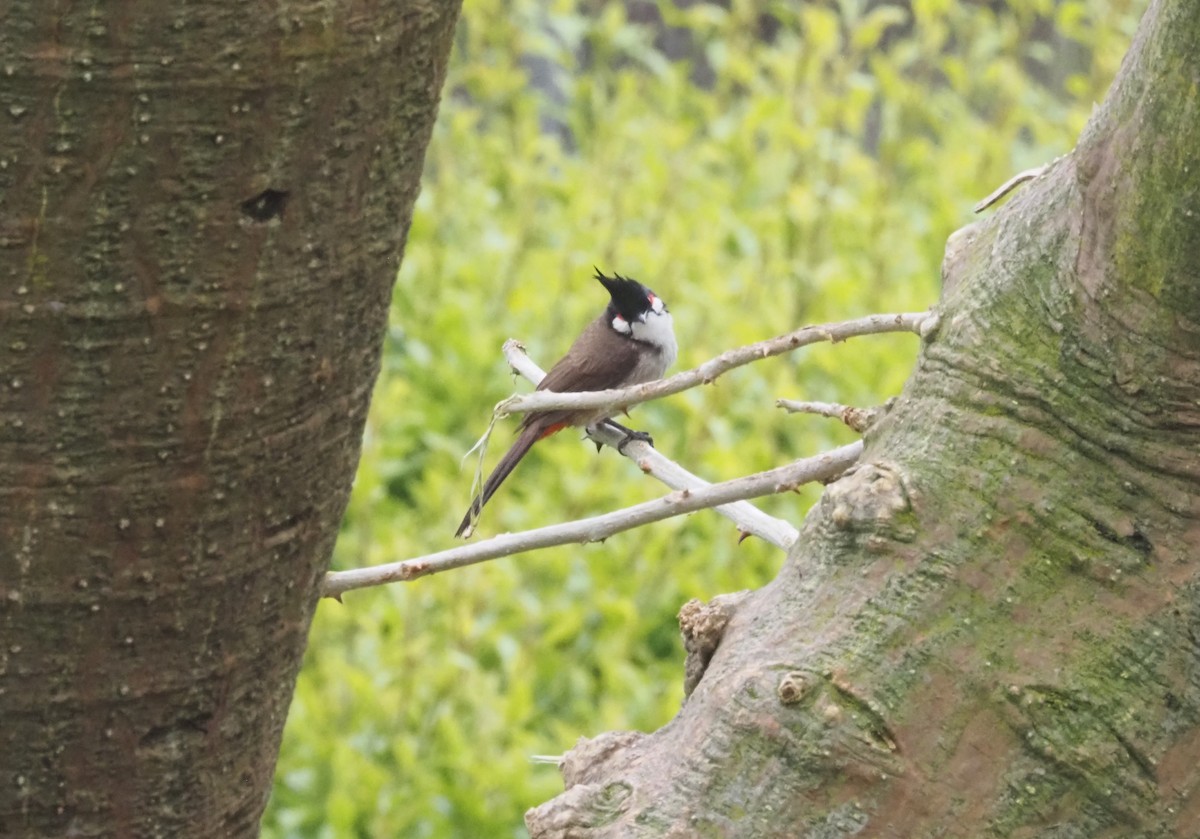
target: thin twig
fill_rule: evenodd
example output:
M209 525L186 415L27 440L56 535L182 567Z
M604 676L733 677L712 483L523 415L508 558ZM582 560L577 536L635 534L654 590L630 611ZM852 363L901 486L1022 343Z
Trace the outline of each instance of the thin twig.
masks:
M748 502L740 501L715 508L716 512L730 519L742 533L756 536L784 550L788 549L798 536L798 530L789 522L766 514ZM709 486L709 482L693 474L646 443L639 441L630 441L620 449L621 454L636 463L643 472L676 490L693 490ZM510 339L503 347L505 357L512 369L537 385L546 374L526 353L520 342ZM602 425L588 429L587 433L591 439L616 449L625 439L623 433Z
M861 408L833 403L777 399L776 406L784 409L791 413L808 413L840 420L857 433L863 434L881 414L881 408Z
M1063 158L1061 156L1043 165L1019 172L1010 178L985 198L978 202L973 209L974 213L981 213L999 201L1018 186L1026 182L1037 178L1043 175L1056 163Z
M472 498L482 486L484 478L483 469L489 441L494 430L498 417L494 412L486 430L471 448L463 455L462 462L466 461L473 453L478 453L475 462L475 469L471 490Z
M639 403L681 392L701 384L709 384L724 373L757 360L783 354L805 346L826 341L837 342L858 336L894 332L920 332L922 323L932 315L928 312L868 316L848 321L807 327L767 340L727 351L695 368L664 379L621 389L576 393L558 393L542 391L510 397L497 405L495 411L501 414L568 409L606 409L614 413Z
M599 541L617 533L677 515L743 500L792 490L805 483L831 480L855 463L863 448L860 441L818 456L802 459L782 467L693 490L676 491L658 499L602 515L514 534L504 534L479 542L400 562L326 574L322 596L338 598L347 591L399 581L408 581L432 574L522 552L569 543Z

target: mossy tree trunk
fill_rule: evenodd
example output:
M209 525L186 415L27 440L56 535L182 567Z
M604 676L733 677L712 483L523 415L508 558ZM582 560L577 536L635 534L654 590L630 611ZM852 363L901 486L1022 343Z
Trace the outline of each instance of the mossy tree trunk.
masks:
M0 678L0 836L254 836L268 793L281 733L310 622L358 457L362 427L378 366L390 297L444 74L458 4L424 0L395 3L247 3L132 0L94 4L18 0L5 4L0 33Z
M677 718L653 735L607 735L580 747L563 763L568 791L526 815L534 837L593 836L1122 837L1195 836L1200 825L1200 3L1160 0L1147 12L1114 87L1073 151L987 219L955 235L948 250L940 329L928 338L904 395L868 435L860 466L827 489L776 581L730 605L688 609L686 631L709 632L729 617L710 664Z

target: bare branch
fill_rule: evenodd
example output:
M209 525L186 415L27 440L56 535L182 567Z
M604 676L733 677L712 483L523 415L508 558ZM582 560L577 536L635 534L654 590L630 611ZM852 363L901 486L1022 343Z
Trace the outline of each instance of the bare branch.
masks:
M798 531L790 522L768 515L745 500L715 507L716 512L732 520L742 533L754 535L785 550L798 538ZM676 490L693 490L709 486L709 482L693 474L646 443L639 441L631 441L620 449L621 454L635 462L642 471ZM526 353L520 342L510 338L503 347L506 359L512 368L535 384L540 382L545 373ZM606 425L587 429L588 437L615 449L623 441L624 435Z
M1056 163L1063 158L1060 156L1054 160L1035 168L1025 170L1013 176L986 197L976 204L973 210L976 214L980 213L992 206L1021 184L1042 176Z
M338 598L347 591L399 581L408 581L432 574L522 552L569 543L599 541L617 533L667 518L736 501L789 491L809 482L831 480L853 465L863 449L859 441L818 456L802 459L782 467L693 490L676 491L658 499L602 515L514 534L504 534L479 542L400 562L326 574L322 596Z
M558 393L543 391L513 396L499 403L495 410L500 414L563 409L610 409L615 412L646 401L681 392L701 384L709 384L724 373L757 360L787 353L804 346L827 341L836 343L852 337L893 332L911 332L920 334L923 322L934 315L928 312L874 315L843 322L805 327L771 339L727 351L694 369L663 379L626 388L580 393Z
M777 399L775 404L791 413L810 413L839 420L856 432L863 434L886 408L861 408L833 403Z
M513 372L522 376L535 385L539 384L545 375L545 371L534 361L528 356L524 344L517 340L510 338L503 344L502 351Z

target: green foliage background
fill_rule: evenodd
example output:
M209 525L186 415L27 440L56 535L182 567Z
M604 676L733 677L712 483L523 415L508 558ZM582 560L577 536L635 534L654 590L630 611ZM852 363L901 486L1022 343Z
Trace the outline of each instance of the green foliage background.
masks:
M590 276L593 265L641 278L671 304L681 345L680 370L722 351L810 323L888 311L924 309L938 299L940 261L947 235L970 221L972 204L1014 173L1066 153L1110 82L1136 25L1141 0L1028 0L987 6L939 0L913 0L911 6L733 0L728 9L701 3L684 10L659 0L665 23L691 35L693 60L670 61L655 45L656 28L629 21L622 2L468 0L393 304L391 329L355 489L334 559L338 569L386 562L447 548L470 495L473 464L459 461L486 426L491 406L515 389L498 347L515 336L547 367L606 300ZM264 835L274 837L524 837L523 811L562 790L557 771L528 760L606 730L659 728L681 703L682 655L675 614L685 600L764 584L783 557L756 539L741 544L725 519L699 513L590 545L513 558L321 604L291 711ZM884 336L754 365L705 388L637 409L632 423L653 433L661 450L713 481L761 470L851 439L833 422L785 415L771 406L777 396L873 405L900 391L917 348L911 336ZM611 510L664 492L623 460L564 434L538 446L488 508L480 536ZM526 72L531 58L559 68L560 98L538 93ZM769 511L798 523L814 494L764 500ZM494 437L489 467L510 438L503 426ZM712 85L696 85L697 60L712 71ZM780 26L764 41L761 15L770 13Z

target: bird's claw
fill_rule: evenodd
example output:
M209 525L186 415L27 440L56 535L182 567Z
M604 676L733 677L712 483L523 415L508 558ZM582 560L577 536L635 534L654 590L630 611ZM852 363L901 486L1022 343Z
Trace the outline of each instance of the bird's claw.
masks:
M650 434L642 431L627 430L624 437L617 445L617 449L619 453L624 454L624 447L633 441L638 441L643 442L653 447L653 440Z

